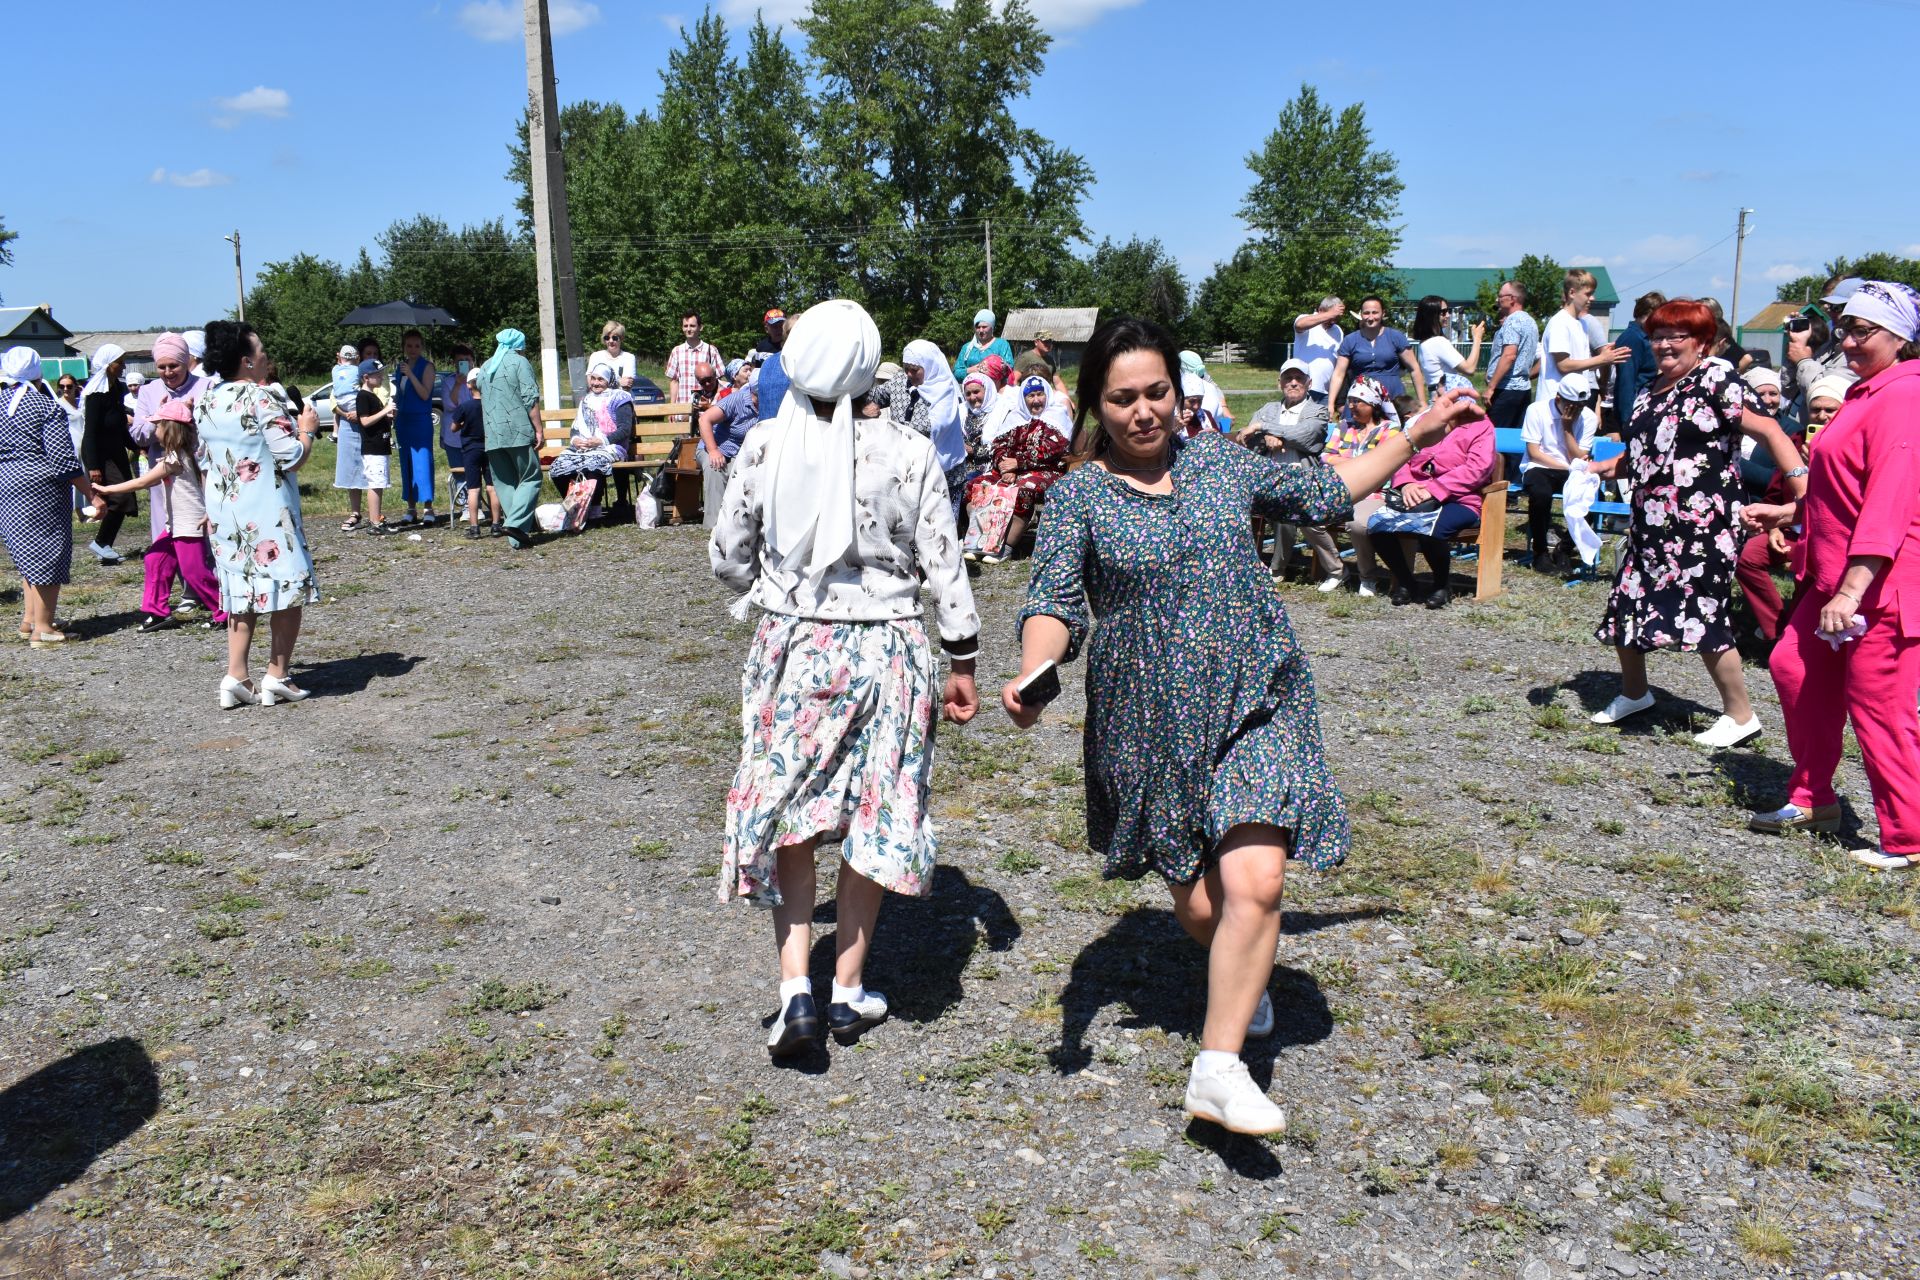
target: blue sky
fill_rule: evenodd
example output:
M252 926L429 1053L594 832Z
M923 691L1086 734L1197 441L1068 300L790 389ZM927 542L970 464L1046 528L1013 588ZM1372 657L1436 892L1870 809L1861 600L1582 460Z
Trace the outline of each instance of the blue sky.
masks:
M1030 0L1058 41L1021 119L1089 158L1098 180L1084 211L1094 235L1160 237L1195 283L1244 239L1236 212L1250 179L1243 164L1303 80L1338 105L1362 101L1378 143L1397 154L1404 183L1402 266L1499 265L1530 251L1609 267L1624 293L1649 282L1669 292L1729 296L1736 209L1754 207L1740 309L1753 312L1785 280L1840 254L1885 249L1920 255L1920 169L1910 161L1913 76L1870 66L1832 81L1845 110L1815 108L1813 69L1854 64L1848 47L1910 53L1920 32L1920 0L1859 0L1722 7L1623 2L1607 6L1377 4L1348 11L1267 0ZM455 224L511 214L505 146L525 97L518 0L254 5L232 24L204 26L197 11L173 37L156 33L153 7L108 0L89 9L84 56L12 58L13 100L42 112L33 162L13 165L0 213L20 237L0 283L7 305L45 302L73 330L200 322L233 302L233 261L222 235L240 228L248 267L307 251L344 261L393 219L427 211ZM667 51L697 7L623 0L553 0L560 96L652 104ZM768 19L792 19L806 0L768 0ZM729 21L751 21L753 0L719 0Z

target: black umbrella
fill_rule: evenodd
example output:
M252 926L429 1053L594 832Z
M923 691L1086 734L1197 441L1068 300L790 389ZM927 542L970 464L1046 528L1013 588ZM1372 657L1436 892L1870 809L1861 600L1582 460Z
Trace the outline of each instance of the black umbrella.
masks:
M363 326L406 326L411 327L454 326L458 323L447 311L438 307L422 306L403 300L383 304L363 306L355 309L342 319L340 325L344 327Z

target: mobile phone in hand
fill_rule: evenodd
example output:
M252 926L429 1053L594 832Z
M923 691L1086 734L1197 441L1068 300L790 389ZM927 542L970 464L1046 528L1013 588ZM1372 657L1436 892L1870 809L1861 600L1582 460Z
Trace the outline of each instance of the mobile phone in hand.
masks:
M1028 709L1040 709L1056 699L1062 693L1057 663L1049 659L1016 685L1015 691L1022 706Z

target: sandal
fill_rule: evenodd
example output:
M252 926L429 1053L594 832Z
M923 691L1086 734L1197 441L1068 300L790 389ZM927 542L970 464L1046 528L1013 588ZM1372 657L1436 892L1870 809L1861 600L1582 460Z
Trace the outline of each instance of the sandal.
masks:
M358 514L353 514L341 524L340 531L345 532L351 532L359 528L362 523L362 517Z

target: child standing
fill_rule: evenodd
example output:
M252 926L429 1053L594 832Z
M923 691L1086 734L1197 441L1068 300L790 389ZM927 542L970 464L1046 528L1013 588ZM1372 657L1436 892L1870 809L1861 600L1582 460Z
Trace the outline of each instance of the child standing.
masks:
M504 532L500 500L488 474L482 409L478 384L478 369L469 369L461 379L469 394L450 412L449 429L459 444L462 472L465 484L465 502L468 526L466 537L473 540L484 536L478 523L482 492L490 508L492 536L501 536Z
M145 581L141 610L147 615L137 630L146 635L178 624L169 607L170 586L176 571L190 592L209 612L206 628L224 627L227 619L212 568L202 478L195 456L197 442L190 401L178 399L163 403L148 416L161 455L140 477L112 486L112 493L125 494L164 484L164 501L154 505L161 508L166 530L154 539L144 559Z
M376 359L367 359L359 364L359 387L355 399L355 410L359 428L362 475L366 496L370 535L385 535L394 532L382 519L382 501L384 492L389 486L389 453L391 448L392 428L396 410L394 402L380 394L385 384L383 365Z
M356 403L360 375L358 350L349 343L338 350L335 365L331 371L331 398L334 411L333 437L336 443L336 457L334 487L347 491L350 514L341 527L343 532L351 532L361 526L364 479Z

